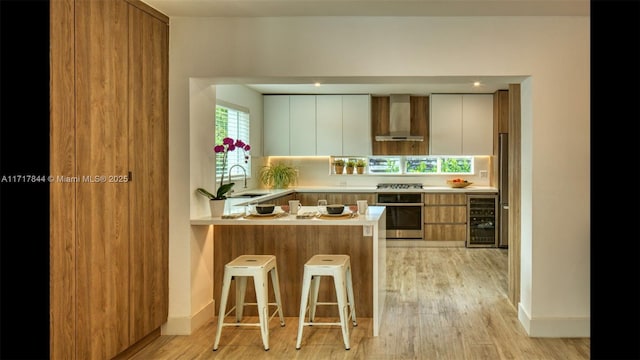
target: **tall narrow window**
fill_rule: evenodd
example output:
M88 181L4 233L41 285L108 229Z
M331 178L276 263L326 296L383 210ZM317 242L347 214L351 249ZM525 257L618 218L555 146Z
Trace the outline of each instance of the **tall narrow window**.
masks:
M224 137L230 137L235 140L239 139L246 143L251 145L250 140L250 117L248 109L243 108L240 106L224 103L219 100L216 106L215 133L215 144L222 144ZM236 150L228 153L226 171L231 173L232 178L244 178L244 172L238 167L233 165L240 165L246 172L247 179L251 177L251 156L245 164L245 152ZM216 178L219 180L221 176L228 178L229 174L222 174L222 155L220 152L216 161Z

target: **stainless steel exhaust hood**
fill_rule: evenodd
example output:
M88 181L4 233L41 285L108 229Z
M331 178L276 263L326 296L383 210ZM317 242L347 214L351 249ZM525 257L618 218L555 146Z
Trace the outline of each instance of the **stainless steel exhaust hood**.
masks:
M390 115L389 134L382 134L374 136L376 141L424 141L423 136L419 135L412 135L410 132L410 95L390 95Z

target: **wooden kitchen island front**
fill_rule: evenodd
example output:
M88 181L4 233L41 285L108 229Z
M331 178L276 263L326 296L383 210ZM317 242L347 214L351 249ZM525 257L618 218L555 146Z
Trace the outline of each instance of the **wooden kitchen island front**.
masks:
M240 217L231 219L206 217L191 220L191 226L213 226L213 283L215 304L219 302L224 269L224 265L240 255L247 254L271 254L276 255L283 309L285 317L298 317L299 311L304 263L312 256L318 254L350 254L353 280L356 314L357 318L372 318L373 326L373 336L378 336L385 300L386 268L385 206L369 206L367 214L344 218L316 217L305 219L299 219L294 215L287 215L279 217ZM322 302L335 301L335 291L332 279L328 277L321 282L318 300ZM337 306L318 306L316 316L338 317ZM250 280L247 284L246 302L255 302L255 293L253 284ZM247 315L257 315L255 307L249 306L244 309ZM315 212L317 208L302 206L300 213ZM235 292L231 289L228 304L235 304ZM273 291L269 284L270 302L275 302ZM282 212L277 206L276 212ZM219 310L216 306L215 313Z

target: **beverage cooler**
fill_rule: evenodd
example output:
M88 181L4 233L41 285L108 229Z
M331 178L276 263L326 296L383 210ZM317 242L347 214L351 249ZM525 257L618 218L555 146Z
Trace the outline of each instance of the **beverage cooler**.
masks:
M498 243L497 209L498 205L498 195L468 195L467 198L467 236L466 247L496 247Z

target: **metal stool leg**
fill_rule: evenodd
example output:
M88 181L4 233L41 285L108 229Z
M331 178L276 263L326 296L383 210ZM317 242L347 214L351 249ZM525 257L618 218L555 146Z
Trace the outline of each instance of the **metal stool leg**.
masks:
M347 300L347 296L344 272L341 272L334 277L335 290L336 292L340 321L343 338L346 350L350 350L349 333L348 322L349 310Z
M319 291L320 283L322 276L316 275L312 275L311 278L310 294L309 317L311 323L315 320L316 309L317 307L317 302Z
M261 279L256 278L258 277L254 277L254 283L255 287L258 310L259 319L262 339L265 350L269 350L269 334L268 323L269 315L268 306L267 277L265 276Z
M301 346L302 334L306 315L307 305L309 297L310 286L311 282L311 275L305 271L303 277L303 286L301 295L301 299L299 315L298 333L297 334L296 349L299 350Z
M355 327L357 326L356 313L355 302L354 298L353 285L352 278L351 267L349 266L346 273L347 289L349 301L350 313L350 317L352 321L353 326Z
M223 326L225 316L226 312L226 307L229 290L231 282L231 275L225 273L223 280L223 284L219 307L218 323L214 345L213 351L217 351L219 343Z
M236 322L239 323L241 322L243 315L245 300L246 291L247 277L245 276L238 276L233 278L236 282L236 307L235 311L236 315Z
M279 280L277 270L277 268L273 268L270 272L277 306L277 310L279 315L280 320L280 324L281 326L285 326L285 322L283 314L281 297L280 290Z

